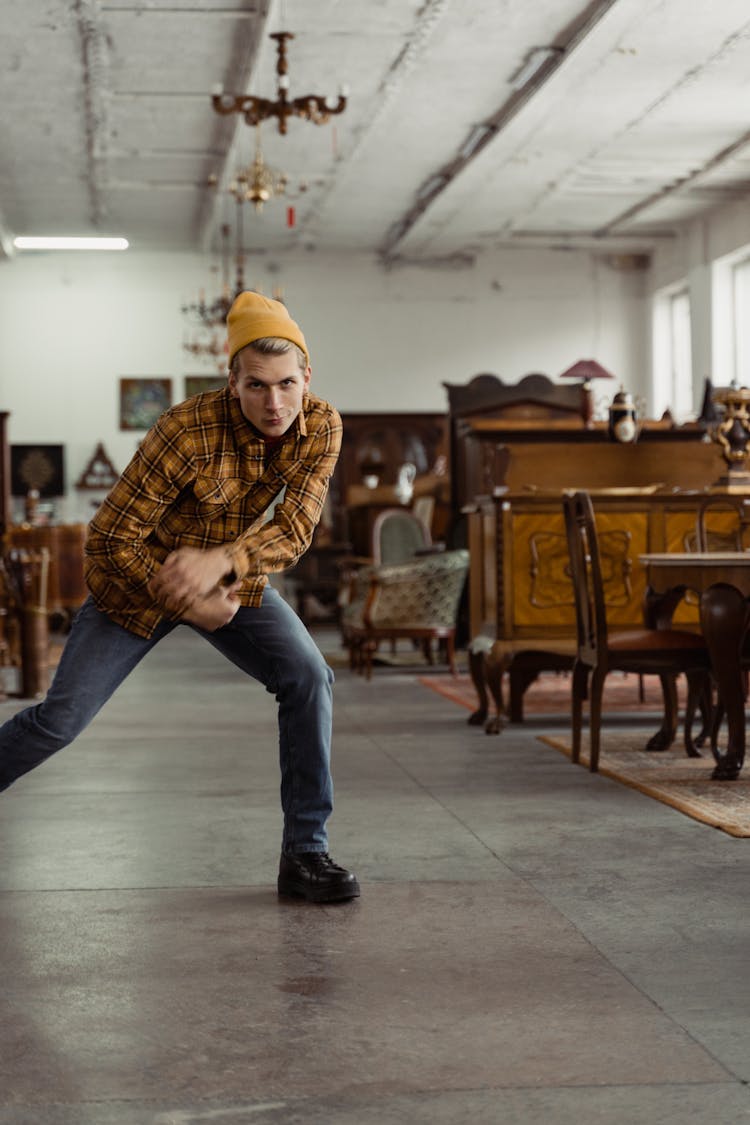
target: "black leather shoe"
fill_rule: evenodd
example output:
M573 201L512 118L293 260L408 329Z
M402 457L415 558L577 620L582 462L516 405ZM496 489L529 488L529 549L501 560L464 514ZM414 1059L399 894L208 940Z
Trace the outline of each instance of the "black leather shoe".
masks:
M327 853L311 853L289 854L282 852L278 878L278 894L301 897L313 902L329 902L345 900L360 896L360 888L356 877L350 872L335 863Z

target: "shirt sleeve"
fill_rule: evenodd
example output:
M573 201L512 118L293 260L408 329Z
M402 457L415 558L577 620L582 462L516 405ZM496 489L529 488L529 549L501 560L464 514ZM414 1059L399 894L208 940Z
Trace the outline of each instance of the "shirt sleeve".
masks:
M164 552L154 553L156 541L151 534L165 513L193 477L193 446L180 422L168 413L163 415L146 435L137 451L89 525L85 550L86 555L104 575L124 592L141 593L163 562Z
M294 463L284 481L285 493L282 501L275 507L272 518L268 523L251 527L229 547L236 575L240 577L278 572L295 564L310 545L314 531L321 517L331 478L336 466L342 442L342 425L340 415L330 407L324 421L310 438L310 448L300 460Z

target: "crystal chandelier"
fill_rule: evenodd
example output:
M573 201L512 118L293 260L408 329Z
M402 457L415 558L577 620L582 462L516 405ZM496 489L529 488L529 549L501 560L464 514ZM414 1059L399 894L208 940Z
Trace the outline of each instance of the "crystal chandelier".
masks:
M192 338L184 337L182 349L194 357L216 362L219 372L226 368L226 341L225 324L227 315L236 296L247 288L245 281L244 220L244 204L252 198L241 191L232 192L237 204L235 269L234 287L229 282L229 258L228 241L230 230L229 224L222 225L223 254L223 281L221 293L212 301L207 301L202 290L197 303L182 305L182 312L191 319L193 325L198 331ZM283 303L283 293L280 286L274 286L272 296Z
M225 94L221 86L216 87L212 95L212 104L215 111L223 115L237 113L242 114L247 125L257 125L268 119L277 118L279 134L286 134L288 118L295 116L319 125L327 123L331 116L343 112L347 103L347 89L341 86L338 98L309 94L290 100L288 96L289 85L288 66L286 55L286 41L295 38L292 32L271 33L270 38L277 40L277 100L248 95Z
M229 243L230 227L228 223L221 226L222 248L221 258L222 282L221 292L213 300L207 300L203 289L199 290L198 301L184 304L181 309L182 313L194 323L200 326L209 328L223 324L225 320L233 299L233 295L230 288L229 271Z
M260 125L256 125L256 148L253 162L239 169L227 188L238 202L243 201L251 202L257 213L261 211L264 204L277 195L284 194L288 183L286 174L271 168L264 161L261 149L260 136Z

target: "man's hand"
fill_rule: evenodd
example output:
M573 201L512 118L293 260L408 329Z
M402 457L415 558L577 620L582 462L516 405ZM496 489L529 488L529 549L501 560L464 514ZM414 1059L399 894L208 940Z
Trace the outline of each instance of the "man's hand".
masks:
M239 584L228 587L218 587L209 594L196 600L181 616L181 620L187 623L195 625L208 632L212 632L229 623L233 618L240 607L240 603L235 596L235 592Z
M149 591L156 601L174 615L184 616L185 612L195 601L212 593L222 578L231 573L233 564L224 546L202 550L183 546L170 553L159 571L149 583Z

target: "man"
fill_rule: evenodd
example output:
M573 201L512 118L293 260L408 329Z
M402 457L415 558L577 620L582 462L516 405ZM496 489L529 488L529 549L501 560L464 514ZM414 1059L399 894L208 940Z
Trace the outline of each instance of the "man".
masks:
M247 291L237 297L227 317L230 369L227 388L195 396L169 410L157 420L87 530L85 571L90 595L77 615L46 700L13 716L0 730L0 791L70 742L83 730L118 686L153 646L180 623L188 624L241 669L264 684L278 699L283 834L277 891L319 903L358 897L357 878L328 857L326 823L332 809L330 750L333 675L300 619L267 581L267 575L294 564L309 546L340 450L342 426L337 411L308 391L311 373L305 336L281 303ZM264 518L275 500L272 517Z

